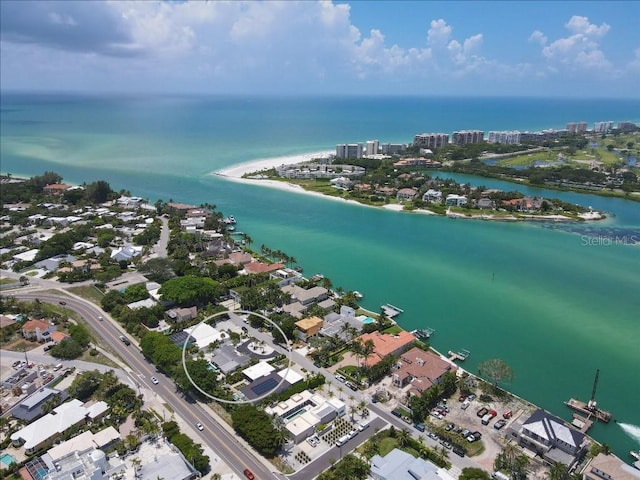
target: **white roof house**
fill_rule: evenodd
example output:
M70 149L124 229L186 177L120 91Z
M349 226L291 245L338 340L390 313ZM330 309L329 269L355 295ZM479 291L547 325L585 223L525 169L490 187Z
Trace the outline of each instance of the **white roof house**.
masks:
M205 323L184 329L185 332L189 333L194 340L197 345L199 349L205 348L212 343L221 339L222 339L222 332L209 325Z
M263 361L261 361L256 364L243 370L243 374L249 379L253 381L264 376L268 375L276 369L268 363Z
M98 402L88 408L84 407L82 402L76 399L74 399L55 408L52 413L48 414L14 433L10 438L15 445L23 444L26 452L30 453L44 444L50 439L64 432L69 428L82 422L88 417L93 418L104 412L108 408L105 402Z

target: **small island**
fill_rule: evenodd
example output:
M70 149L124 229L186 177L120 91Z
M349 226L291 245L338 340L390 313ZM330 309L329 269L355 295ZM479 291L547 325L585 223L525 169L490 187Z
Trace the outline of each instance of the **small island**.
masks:
M454 132L452 144L447 134L417 134L412 144L381 144L376 139L365 143L337 145L335 153L323 152L280 164L276 163L247 165L241 176L245 180L269 181L323 195L375 207L447 216L453 218L470 218L493 220L582 221L605 219L604 213L557 199L527 196L517 190L508 191L457 183L440 172L463 173L547 189L581 191L606 196L615 196L640 201L640 186L637 173L637 148L640 138L637 125L622 121L615 130L611 122L596 122L592 131L586 131L586 123L568 124L566 130L546 130L542 132L490 132L486 140L483 131Z

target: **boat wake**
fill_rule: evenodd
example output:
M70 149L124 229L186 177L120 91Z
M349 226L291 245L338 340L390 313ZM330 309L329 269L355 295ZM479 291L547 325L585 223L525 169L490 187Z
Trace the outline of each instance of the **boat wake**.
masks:
M623 429L626 434L632 438L637 442L640 444L640 426L623 423L618 423L619 426Z

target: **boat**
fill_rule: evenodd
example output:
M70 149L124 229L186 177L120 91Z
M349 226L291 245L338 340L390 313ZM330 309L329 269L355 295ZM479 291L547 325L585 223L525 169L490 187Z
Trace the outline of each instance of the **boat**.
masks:
M354 295L357 300L361 300L363 298L363 294L362 294L358 291L354 291L353 293Z
M232 232L235 230L235 226L231 225L230 225L228 226L227 227L227 231Z
M324 275L322 274L314 274L310 279L311 282L318 282L324 279Z
M638 461L640 461L640 449L638 450L633 450L628 453L632 456L632 457Z
M430 328L426 328L422 329L417 329L412 331L411 333L413 333L417 338L422 339L429 339L431 335L435 332L435 330Z
M565 402L565 405L574 410L587 416L587 420L592 416L604 423L608 423L611 419L613 415L609 412L601 409L597 407L597 403L595 399L596 390L599 376L599 369L597 369L595 377L592 392L591 399L587 402L572 398Z
M236 220L234 216L232 215L229 216L223 219L223 222L226 224L236 224Z

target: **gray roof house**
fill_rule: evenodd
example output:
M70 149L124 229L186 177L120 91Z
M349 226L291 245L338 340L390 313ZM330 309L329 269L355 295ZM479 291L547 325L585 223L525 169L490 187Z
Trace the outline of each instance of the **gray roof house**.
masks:
M508 435L516 439L520 445L540 455L549 463L560 462L571 468L587 450L590 443L584 434L571 427L564 421L543 410L539 409L520 425L515 424L510 427Z

